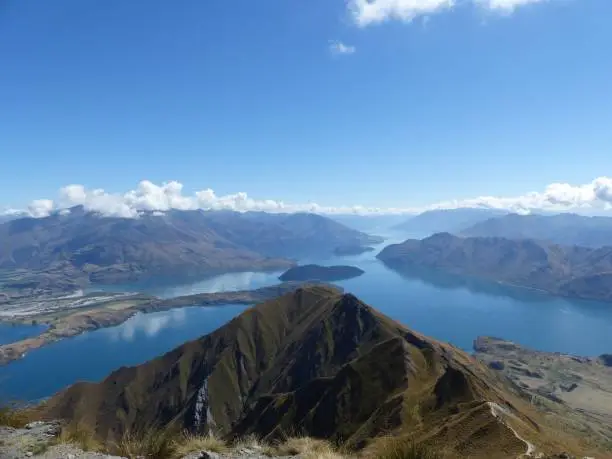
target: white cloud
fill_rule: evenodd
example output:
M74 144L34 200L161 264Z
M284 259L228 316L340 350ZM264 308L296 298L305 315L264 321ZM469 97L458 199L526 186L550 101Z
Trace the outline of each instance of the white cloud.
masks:
M512 12L515 8L526 5L531 4L544 2L549 0L476 0L476 2L489 9L504 12Z
M455 0L348 0L348 9L354 20L360 27L393 19L409 22L417 17L438 12L452 8L455 4Z
M87 210L106 216L136 218L143 212L150 212L155 216L172 209L185 210L210 210L261 211L276 213L310 212L325 214L391 214L414 213L432 209L445 209L475 207L502 209L522 213L528 213L535 210L562 211L576 211L588 213L598 213L612 210L612 177L600 177L587 184L575 185L567 183L553 183L547 186L541 191L532 191L516 197L482 196L468 199L444 201L421 207L411 207L408 202L406 206L392 208L388 207L342 206L326 206L315 203L286 203L282 201L252 198L245 192L219 196L212 189L206 189L185 195L182 183L171 181L158 185L146 180L139 183L136 189L121 193L109 193L101 189L90 190L81 185L70 185L60 189L58 200L42 199L34 201L28 206L27 215L35 217L44 217L55 211L66 213L65 209L78 205L82 206ZM16 215L20 212L11 208L10 215ZM411 199L407 195L406 202Z
M436 204L434 208L481 207L504 209L522 213L526 213L534 210L565 211L606 211L612 206L612 178L600 177L587 184L579 185L574 185L566 183L553 183L549 185L541 192L530 192L517 197L503 197L483 196L471 199L451 201Z
M519 7L531 4L546 2L550 0L424 0L348 0L348 9L349 13L356 24L363 27L389 20L397 20L405 22L409 22L418 17L425 17L429 15L449 10L458 5L475 5L493 11L503 13L510 13Z
M354 46L344 44L343 42L334 40L330 42L329 48L331 53L335 55L348 55L356 53L356 47Z
M157 215L172 209L183 210L220 210L249 211L262 211L280 213L303 212L334 213L374 213L378 210L359 206L333 207L321 206L315 203L295 204L287 204L282 201L270 200L257 200L250 197L244 192L219 196L211 189L200 190L188 195L183 193L183 185L175 180L160 185L144 180L137 185L136 189L121 193L109 193L102 189L88 189L82 185L73 184L61 188L56 201L47 199L33 201L28 208L27 214L34 217L44 217L55 211L59 211L75 206L83 206L87 211L96 212L105 216L132 218L138 217L142 212L150 212Z
M28 212L30 216L37 217L43 217L49 215L49 213L53 211L54 207L54 201L47 199L38 199L40 200L35 200L30 203L28 207Z

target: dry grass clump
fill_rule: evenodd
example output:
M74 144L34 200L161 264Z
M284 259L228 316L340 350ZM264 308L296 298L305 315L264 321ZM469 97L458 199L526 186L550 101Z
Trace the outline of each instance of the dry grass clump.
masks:
M0 426L3 426L15 428L22 428L30 422L30 417L27 411L19 409L18 407L11 405L4 406L0 406Z
M57 444L68 444L76 446L85 451L101 451L103 447L101 443L97 441L93 429L83 424L70 424L62 427L59 434L55 440Z
M170 429L165 429L149 428L141 431L127 431L117 443L113 445L112 450L113 454L131 459L142 457L154 459L171 459L177 456L177 444L175 432Z
M306 459L343 459L344 457L333 444L326 440L303 436L297 437L289 437L279 444L274 446L270 452L279 456L290 456L299 455Z
M261 439L255 435L251 434L244 437L234 439L231 445L231 449L237 451L246 449L259 450L263 449L267 446L261 441Z
M186 431L175 440L175 449L174 453L175 457L180 458L197 451L207 451L217 453L223 453L228 451L229 449L226 443L212 434L202 435L193 434Z
M444 455L424 445L416 443L409 439L389 436L380 439L373 444L368 455L373 459L445 459Z

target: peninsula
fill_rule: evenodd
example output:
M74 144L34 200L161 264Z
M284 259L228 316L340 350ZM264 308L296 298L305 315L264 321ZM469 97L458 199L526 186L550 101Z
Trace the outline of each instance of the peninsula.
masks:
M93 294L78 298L61 297L56 299L53 307L42 309L28 305L20 309L12 309L12 315L0 314L0 322L23 324L37 323L47 325L47 329L37 336L0 346L0 366L23 357L30 351L63 339L73 337L88 331L119 325L138 313L148 313L193 306L208 307L230 304L256 304L288 293L305 284L300 282L287 282L281 284L252 290L198 294L167 299L163 299L142 294Z

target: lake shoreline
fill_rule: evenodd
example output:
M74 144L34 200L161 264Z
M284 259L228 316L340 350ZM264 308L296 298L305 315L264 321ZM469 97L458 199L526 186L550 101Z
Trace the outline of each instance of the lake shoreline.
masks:
M148 299L143 295L135 296L139 299L144 296L144 302L121 309L113 309L114 304L96 307L92 309L76 308L66 316L50 321L46 330L39 334L16 342L0 345L0 366L6 365L13 361L23 358L31 351L61 340L99 329L117 326L125 322L138 313L152 313L187 307L217 307L227 304L250 305L278 297L291 292L309 283L293 282L285 282L277 285L250 290L195 294L168 299L163 299L152 297ZM32 316L27 319L32 320Z

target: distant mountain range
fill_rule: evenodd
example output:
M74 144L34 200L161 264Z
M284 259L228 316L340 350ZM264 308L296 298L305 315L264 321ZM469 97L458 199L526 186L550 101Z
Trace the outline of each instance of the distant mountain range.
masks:
M0 225L0 268L38 270L62 267L74 278L75 269L89 281L107 283L133 280L148 276L162 275L181 276L248 270L283 270L294 264L289 260L305 254L332 253L337 246L366 244L383 240L349 228L323 216L312 214L270 214L258 212L244 213L225 211L172 211L161 215L147 214L134 219L102 217L74 207L68 214L59 213L43 218L24 218L10 221Z
M549 448L563 448L571 441L567 431L561 435L545 425L549 419L537 413L517 391L467 353L414 332L376 311L353 296L327 287L308 287L251 308L218 330L140 366L118 369L100 383L78 383L48 400L42 408L47 416L94 429L97 436L106 441L116 440L125 431L172 425L176 428L199 432L213 431L222 437L233 438L253 434L266 441L283 438L288 433L326 438L350 448L363 448L380 436L393 434L444 449L452 457L493 458L517 457L526 452L530 441Z
M601 300L612 301L612 247L605 247L597 249L575 246L563 246L529 239L519 240L494 237L459 237L446 233L439 233L422 240L408 240L400 244L391 245L382 250L378 258L391 267L399 271L409 271L420 267L433 268L456 274L485 278L526 287L542 290L553 294Z
M407 219L407 215L397 214L366 214L362 215L358 214L340 214L336 215L329 215L330 218L351 228L361 231L369 232L384 231L394 227Z
M494 209L472 208L460 208L458 209L448 209L430 210L409 218L403 222L395 226L395 229L411 233L427 235L442 232L457 233L477 223L496 217L506 215L506 211Z
M612 217L591 217L565 213L554 215L523 215L511 214L482 221L462 230L460 234L464 236L474 236L479 237L490 236L503 237L513 239L533 239L567 245L575 245L591 247L612 246Z

